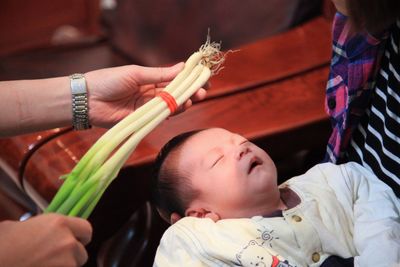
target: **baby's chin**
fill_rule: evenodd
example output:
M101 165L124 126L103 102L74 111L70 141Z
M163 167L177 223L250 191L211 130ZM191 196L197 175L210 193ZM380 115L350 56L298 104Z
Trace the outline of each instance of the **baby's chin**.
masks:
M249 175L248 180L249 178L249 194L258 194L267 193L271 191L276 191L278 190L277 177L276 172L273 173L268 171L261 170L257 173L252 174L254 175Z
M276 165L271 165L265 162L264 162L259 165L251 169L250 173L246 174L250 177L254 177L258 179L274 180L275 182L277 179L277 170L275 166Z

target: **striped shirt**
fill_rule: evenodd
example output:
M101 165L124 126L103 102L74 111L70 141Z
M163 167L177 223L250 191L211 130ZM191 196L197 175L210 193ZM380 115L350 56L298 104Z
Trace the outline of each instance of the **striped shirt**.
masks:
M378 177L392 187L398 197L400 189L399 179L400 175L399 161L400 153L399 139L400 135L399 118L400 107L399 102L399 76L400 72L399 51L399 21L379 38L375 38L365 32L361 33L353 33L350 29L350 23L345 15L337 13L333 23L333 52L329 77L327 86L325 106L327 112L330 116L333 130L328 143L325 161L330 161L336 163L342 163L348 161L356 161L362 164L367 168L374 171Z
M376 79L376 84L372 93L369 106L353 133L351 141L346 153L347 160L352 161L356 161L372 171L392 188L398 197L400 197L400 56L399 52L400 46L400 20L391 27L390 36L386 45L379 73Z

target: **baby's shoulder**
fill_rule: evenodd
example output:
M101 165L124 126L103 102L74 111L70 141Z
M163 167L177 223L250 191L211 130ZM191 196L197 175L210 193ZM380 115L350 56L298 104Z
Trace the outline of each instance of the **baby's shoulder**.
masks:
M256 228L254 227L255 221L250 218L228 219L220 220L216 222L208 218L185 217L169 227L163 235L163 239L168 239L173 238L174 240L186 243L196 241L194 242L207 243L218 238L228 237L232 238L236 237L240 239L247 235L252 233ZM229 242L233 242L235 240L229 240Z
M216 222L208 218L185 217L180 220L174 224L170 226L168 230L173 231L180 231L202 233L207 232L207 234L214 234L228 232L236 230L236 232L238 228L247 228L252 226L253 222L250 218L244 218L226 219L220 220Z

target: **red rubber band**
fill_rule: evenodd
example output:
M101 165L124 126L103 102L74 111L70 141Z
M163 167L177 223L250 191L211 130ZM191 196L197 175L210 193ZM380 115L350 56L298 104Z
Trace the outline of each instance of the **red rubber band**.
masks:
M171 114L175 113L176 109L177 111L178 106L176 102L176 101L172 95L167 92L163 91L160 92L156 95L160 97L166 102L166 103L171 112Z

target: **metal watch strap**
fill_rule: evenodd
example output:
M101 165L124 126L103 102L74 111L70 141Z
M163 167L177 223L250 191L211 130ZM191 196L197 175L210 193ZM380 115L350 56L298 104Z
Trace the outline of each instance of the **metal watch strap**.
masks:
M70 77L70 82L72 97L72 123L75 130L83 130L91 128L89 121L89 117L88 98L87 93L86 82L85 78L83 74L72 74Z

